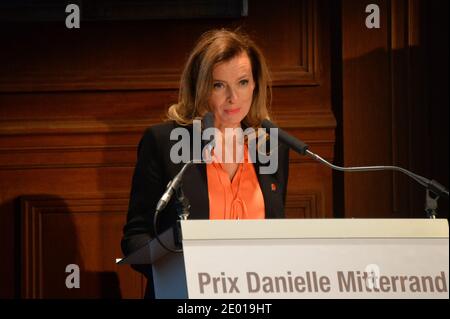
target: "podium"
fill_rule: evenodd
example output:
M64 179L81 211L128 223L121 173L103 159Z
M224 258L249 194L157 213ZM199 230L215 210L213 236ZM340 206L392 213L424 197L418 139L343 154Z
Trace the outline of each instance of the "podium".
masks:
M337 298L449 298L449 254L448 221L443 219L276 219L272 220L191 220L181 221L182 253L167 252L156 240L150 241L147 245L119 261L120 264L152 264L155 297L176 299L229 298L271 299L280 298ZM161 242L174 249L177 235L171 228L160 236Z

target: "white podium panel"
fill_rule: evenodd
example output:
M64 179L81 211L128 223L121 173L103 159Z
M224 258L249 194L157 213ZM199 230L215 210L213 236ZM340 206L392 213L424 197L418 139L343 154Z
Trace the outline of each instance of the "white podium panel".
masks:
M396 220L374 219L340 219L292 220L279 220L199 221L182 221L184 260L188 298L448 298L449 274L448 226L447 220L408 219Z

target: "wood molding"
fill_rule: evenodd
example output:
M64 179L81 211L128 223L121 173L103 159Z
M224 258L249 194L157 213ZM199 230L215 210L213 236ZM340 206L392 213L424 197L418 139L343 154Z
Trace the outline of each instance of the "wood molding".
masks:
M22 120L13 120L4 119L0 127L0 136L19 135L40 135L63 134L78 134L101 133L118 133L141 132L146 128L159 122L157 119L141 119L135 118L131 119L109 120L83 119L85 120L67 119L50 119L30 120L26 119Z
M158 121L154 119L127 119L106 121L92 120L37 120L5 121L0 130L0 169L73 168L88 167L92 168L109 167L134 167L136 159L136 150L138 142L145 129ZM332 159L334 140L335 119L330 110L325 111L295 112L280 112L277 117L280 127L287 129L290 133L303 140L327 159ZM309 158L293 156L291 161L313 161ZM116 140L112 137L121 135L121 138ZM13 142L10 137L14 137Z
M16 93L23 92L63 92L80 91L139 90L178 89L182 70L178 67L164 67L159 68L122 69L111 73L110 69L93 72L89 70L64 71L60 70L56 73L49 73L41 71L29 70L20 74L14 74L0 79L0 92L12 92ZM273 87L296 86L316 86L320 85L319 63L320 59L319 55L318 8L317 0L304 0L299 4L300 10L297 16L293 15L300 28L300 38L294 40L299 42L298 65L291 65L280 67L272 67Z
M34 73L23 75L12 80L8 80L0 81L0 92L54 92L77 91L98 91L121 90L169 89L178 89L181 70L167 69L147 69L138 71L113 75L103 74L98 74L94 77L91 76L87 77L78 75L80 74L70 73L57 75Z
M44 219L47 216L57 216L70 219L75 215L84 216L95 214L96 215L115 216L126 213L128 202L128 194L122 193L112 193L110 194L88 194L55 196L51 195L29 196L25 196L21 197L22 257L22 298L42 298L47 297L52 294L51 289L46 289L44 279L44 269L47 273L55 260L44 258L49 256L48 252L44 251L44 247L52 247L53 243L45 242L45 237L48 232L54 232L67 235L59 240L76 239L77 234L69 233L76 229L44 229ZM71 246L67 242L67 250L73 249L75 251L61 252L63 256L69 254L76 255L79 248L78 242L72 242L76 246ZM142 281L140 287L136 287L137 290L142 290L137 293L137 297L142 295L144 287ZM102 256L102 252L95 258L100 260L109 259L109 256ZM102 234L88 234L97 237L94 241L98 241ZM65 243L55 243L55 245L65 247ZM81 260L81 256L73 256L74 260ZM101 281L93 283L93 285L102 285ZM92 258L92 256L83 256L86 258Z
M321 203L321 197L319 192L309 191L299 193L288 193L286 201L285 214L287 218L322 218L324 217L320 211Z
M145 119L137 118L132 118L116 120L106 120L86 119L82 120L72 119L47 119L33 120L25 119L21 120L7 119L2 119L0 127L0 139L2 136L21 135L38 135L61 134L77 134L100 133L125 133L140 132L152 125L160 123L160 119L150 117ZM289 110L286 108L278 107L274 117L279 126L285 128L313 128L334 129L336 126L336 121L332 111L328 109L304 111L300 110Z
M294 86L316 86L320 85L319 63L320 59L319 54L319 41L318 18L318 1L310 0L301 1L300 8L300 12L301 48L299 54L299 58L300 64L283 68L273 68L273 87Z

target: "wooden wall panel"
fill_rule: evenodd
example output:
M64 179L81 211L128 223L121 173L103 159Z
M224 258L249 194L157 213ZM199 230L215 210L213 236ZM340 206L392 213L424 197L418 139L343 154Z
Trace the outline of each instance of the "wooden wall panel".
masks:
M320 207L318 207L319 203L321 202L320 198L320 194L316 193L310 193L304 192L300 194L294 194L291 192L287 200L288 204L286 205L286 209L285 213L287 218L299 218L299 210L300 212L300 218L317 218L324 217L320 215Z
M342 41L343 53L343 95L344 115L343 119L344 151L344 162L346 166L382 165L391 163L392 153L391 135L392 137L390 98L390 88L388 84L390 80L388 36L388 1L377 1L381 11L386 14L380 14L382 29L368 29L365 24L365 3L361 1L343 1L343 37ZM392 173L361 173L345 174L345 214L349 217L382 216L391 210L392 204ZM367 201L372 201L368 212Z
M342 163L348 166L383 165L395 165L403 167L425 177L437 180L448 188L448 165L434 160L442 157L448 161L448 120L443 120L435 114L448 114L448 90L434 90L435 83L448 83L448 72L436 72L443 66L448 65L448 57L443 57L438 48L448 33L448 28L439 28L437 36L435 24L449 20L445 2L413 0L373 1L380 7L380 29L368 29L365 24L365 8L367 4L362 1L343 1L342 3L342 72L343 90L342 113L342 144L336 145L343 150ZM345 174L342 185L344 192L343 217L425 217L425 188L400 173L382 172ZM448 200L440 199L441 217L448 217ZM430 92L435 92L432 100Z
M272 107L273 117L278 124L310 145L311 149L332 162L334 154L336 120L331 109L329 1L249 1L249 16L243 18L167 20L82 22L80 30L67 30L62 22L0 23L1 31L10 30L2 35L2 45L7 49L0 52L0 74L0 249L10 258L0 265L0 297L136 297L142 296L142 278L128 268L120 269L109 263L112 258L121 257L118 242L127 208L127 201L136 155L136 147L145 128L163 120L166 108L177 100L177 90L180 71L196 39L206 30L219 27L241 27L262 47L272 71L274 85ZM291 154L287 214L291 218L333 217L332 177L329 169L307 158ZM91 283L78 291L68 291L61 284L64 274L53 275L73 257L82 265L82 271ZM71 247L59 262L56 251L66 241ZM59 238L63 239L53 247L52 242ZM19 266L23 260L25 267L22 273ZM104 247L98 255L93 253Z
M22 295L26 298L139 298L143 296L145 285L144 278L129 268L116 265L114 256L121 257L120 244L120 234L125 220L128 201L127 193L113 195L56 197L56 196L31 196L21 198L22 211L21 222L23 226L22 271ZM80 287L69 289L66 285L66 269L67 265L77 265L80 270Z
M75 32L53 24L47 24L34 26L19 24L13 26L21 31L18 39L17 33L7 33L3 39L8 46L13 44L17 52L27 52L27 60L22 63L12 63L4 67L6 72L13 76L0 80L0 91L12 92L61 91L97 90L177 89L179 84L179 76L188 51L197 38L197 26L193 23L175 23L171 20L160 20L156 21L108 23L108 29L100 23L85 22L90 26L81 28ZM276 38L266 37L264 46L270 48L277 47L279 50L270 50L268 57L274 61L280 61L272 67L274 85L315 85L319 79L318 71L317 2L310 0L279 3L272 2L250 8L252 13L247 21L259 28L264 21L259 18L268 12L274 13L273 19L280 21L287 17L294 17L282 24L266 24L272 28L271 32L277 32L281 37ZM56 43L49 52L48 47L39 44L43 42ZM87 49L97 48L94 56ZM11 59L10 52L2 53ZM211 27L218 26L216 21ZM155 51L155 43L159 47ZM185 36L178 37L179 33Z

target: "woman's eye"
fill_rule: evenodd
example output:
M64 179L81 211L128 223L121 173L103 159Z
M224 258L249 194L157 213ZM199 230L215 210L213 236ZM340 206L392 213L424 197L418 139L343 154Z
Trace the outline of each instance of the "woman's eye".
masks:
M248 85L249 81L250 80L243 79L245 80L242 80L239 82L241 86L245 86Z
M213 84L214 89L219 89L224 87L223 83L218 82Z

